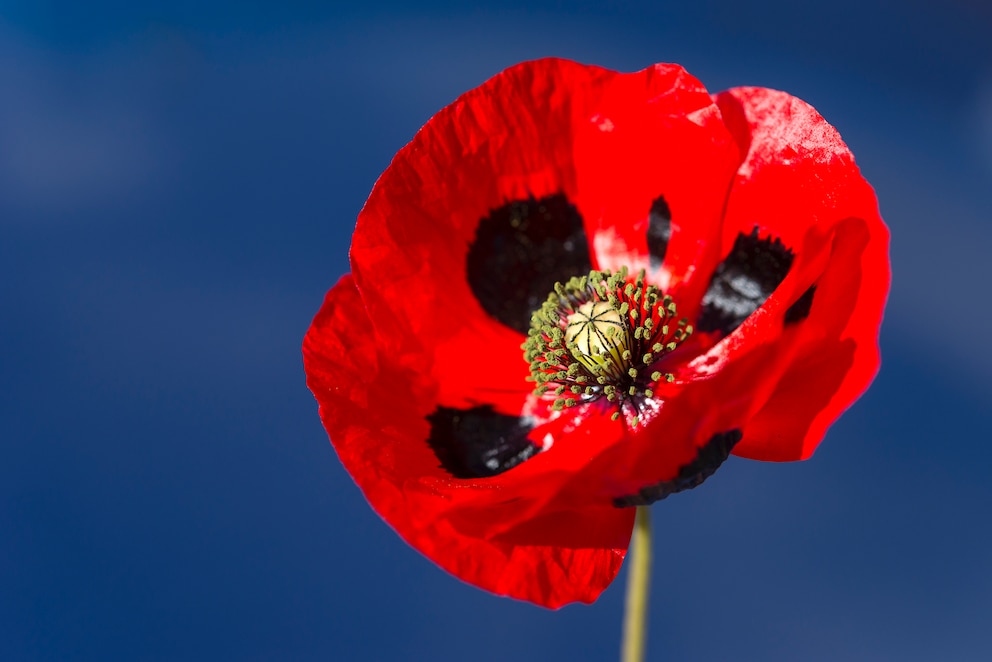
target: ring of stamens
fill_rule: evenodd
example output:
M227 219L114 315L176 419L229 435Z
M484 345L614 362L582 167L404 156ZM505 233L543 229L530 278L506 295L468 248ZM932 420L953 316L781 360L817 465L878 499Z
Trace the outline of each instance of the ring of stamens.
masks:
M536 382L535 394L541 398L553 394L552 408L557 410L603 398L617 406L612 419L617 419L626 407L633 413L632 424L636 425L644 400L652 397L659 381L673 382L674 375L654 369L660 359L677 348L693 331L686 319L676 320L676 304L655 286L644 284L645 274L642 270L633 281L628 280L626 268L618 272L592 271L586 276L574 277L564 284L558 282L544 304L533 313L528 338L522 348L531 369L530 380Z

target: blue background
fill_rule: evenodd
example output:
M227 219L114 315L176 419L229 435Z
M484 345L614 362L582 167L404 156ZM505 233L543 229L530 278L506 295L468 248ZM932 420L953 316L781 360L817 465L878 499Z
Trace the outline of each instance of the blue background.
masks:
M617 657L624 576L596 604L552 612L487 594L454 580L410 549L371 512L332 452L304 382L300 341L325 292L344 271L353 221L376 177L433 111L516 61L554 54L629 72L659 61L681 62L713 91L744 83L786 89L812 103L842 132L879 197L892 232L893 286L882 336L884 367L872 388L834 427L812 461L784 466L733 459L702 488L657 504L650 651L665 660L992 660L992 445L989 440L992 366L989 272L992 225L992 11L983 0L786 2L588 3L525 2L470 10L448 2L340 7L301 2L5 2L0 11L0 660L603 660Z

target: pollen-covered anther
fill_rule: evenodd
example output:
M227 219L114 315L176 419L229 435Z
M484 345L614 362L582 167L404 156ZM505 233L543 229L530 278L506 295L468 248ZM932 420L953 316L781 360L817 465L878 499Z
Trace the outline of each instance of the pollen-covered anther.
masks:
M628 280L626 268L618 272L594 271L563 283L559 282L540 309L534 312L524 351L531 368L531 380L536 382L535 395L553 398L552 408L559 409L602 399L617 407L613 420L627 409L629 424L636 424L646 399L655 398L659 383L671 383L675 376L657 369L656 364L691 334L692 328L684 319L676 321L675 302L653 285L646 284L643 270L634 280Z

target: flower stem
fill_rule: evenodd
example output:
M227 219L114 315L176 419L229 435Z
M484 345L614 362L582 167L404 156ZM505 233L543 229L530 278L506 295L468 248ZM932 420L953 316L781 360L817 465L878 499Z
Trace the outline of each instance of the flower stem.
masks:
M622 662L643 662L646 645L646 622L650 589L651 537L650 510L648 506L638 506L636 512L635 522L630 546L633 556L627 579L625 609L621 658Z

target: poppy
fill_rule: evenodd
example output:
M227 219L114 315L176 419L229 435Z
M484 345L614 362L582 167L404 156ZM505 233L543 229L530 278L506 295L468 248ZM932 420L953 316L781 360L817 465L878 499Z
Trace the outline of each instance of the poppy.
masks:
M447 571L485 590L550 607L595 600L620 570L630 537L636 508L700 484L731 454L770 462L809 458L831 424L866 388L879 367L877 336L889 282L888 237L874 194L839 135L811 106L785 93L763 88L736 88L713 96L678 65L660 64L629 75L555 58L514 65L456 100L433 117L397 155L376 183L357 221L350 253L352 271L330 289L303 342L305 370L323 422L341 461L373 507L407 542Z

